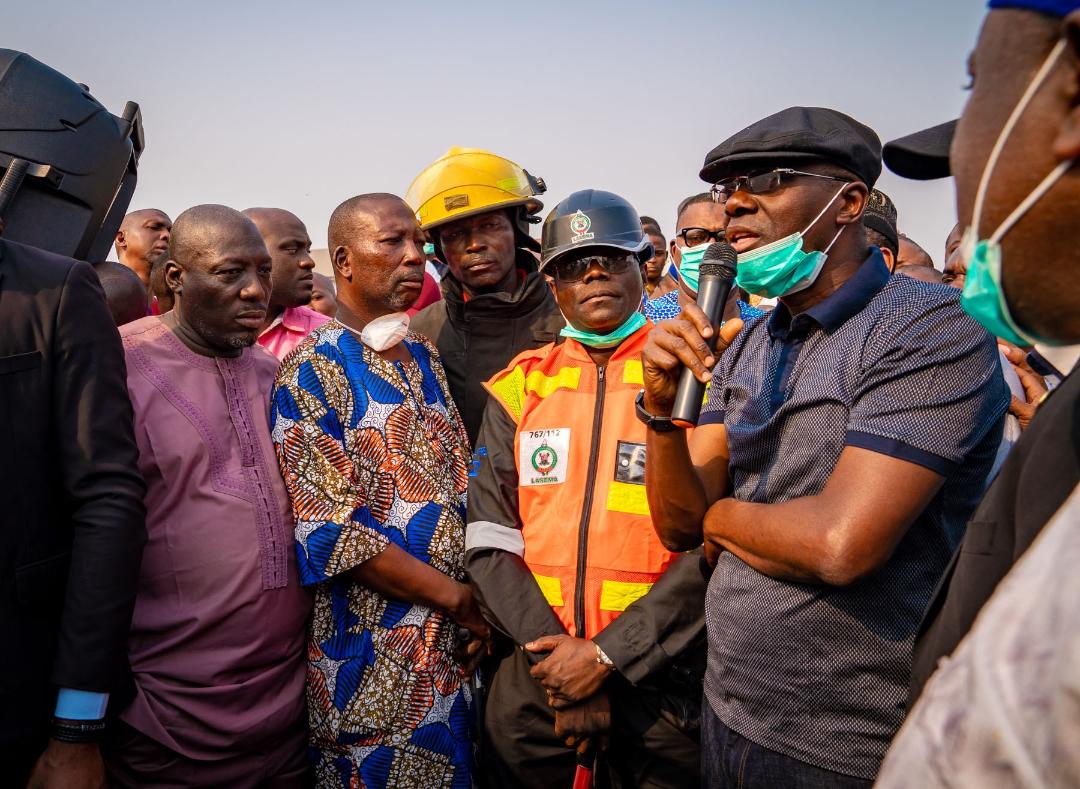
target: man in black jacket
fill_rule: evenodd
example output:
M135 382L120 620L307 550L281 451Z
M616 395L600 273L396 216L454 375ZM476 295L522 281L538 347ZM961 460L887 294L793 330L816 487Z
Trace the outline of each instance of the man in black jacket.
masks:
M135 186L138 157L143 147L139 107L130 101L121 117L111 115L84 87L19 51L0 49L0 139L2 182L0 193L0 502L0 630L4 635L0 669L0 784L7 786L31 786L85 789L105 784L99 748L110 693L119 686L145 534L144 483L139 473L121 342L92 267L71 258L101 259L115 233Z
M1075 125L1077 32L1080 27L1080 1L1046 5L1018 0L991 4L971 61L972 91L962 119L888 143L883 153L886 164L900 175L922 179L955 175L960 225L969 229L950 266L966 273L962 303L991 332L1018 345L1057 352L1067 373L1080 353L1080 249L1076 221L1078 196L1075 163L1080 157L1080 136ZM909 707L913 706L943 658L953 653L994 591L1080 482L1080 380L1074 371L1039 404L1035 416L1013 448L968 523L966 533L926 610L915 645Z
M76 787L102 785L103 767L95 740L103 726L102 717L123 661L144 537L144 482L139 474L121 343L93 269L87 264L0 238L0 461L0 498L4 506L0 536L0 627L6 636L0 667L0 782L22 785L37 760L35 779L45 785Z
M480 149L452 148L413 181L405 197L425 231L430 232L438 257L450 266L442 283L443 299L416 314L410 328L430 338L441 354L451 393L462 416L470 442L475 445L487 399L483 384L520 352L554 342L565 323L544 276L539 273L531 250L540 251L526 229L543 205L535 196L544 192L546 185L513 162Z

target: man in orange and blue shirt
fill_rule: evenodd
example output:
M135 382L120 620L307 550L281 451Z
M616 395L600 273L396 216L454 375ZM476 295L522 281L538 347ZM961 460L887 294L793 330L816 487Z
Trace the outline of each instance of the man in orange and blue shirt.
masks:
M676 555L663 548L652 526L644 488L645 425L637 418L635 403L643 385L640 352L651 326L640 313L643 267L653 253L632 205L612 193L589 190L570 195L545 221L541 269L552 279L558 304L569 325L561 332L564 341L520 354L488 382L489 401L479 437L469 490L466 567L487 619L503 634L484 715L483 769L494 785L540 787L571 784L576 760L573 748L610 740L610 757L602 761L614 786L699 786L699 761L696 725L700 706L706 576L700 555Z

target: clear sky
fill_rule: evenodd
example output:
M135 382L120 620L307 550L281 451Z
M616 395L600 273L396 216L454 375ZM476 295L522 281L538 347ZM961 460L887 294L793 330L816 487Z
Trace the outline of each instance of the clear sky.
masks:
M576 189L592 187L619 192L670 232L678 200L708 187L696 177L707 150L745 126L788 105L819 105L837 108L874 127L883 141L956 116L963 105L966 61L986 5L978 0L790 0L638 2L634 0L500 2L227 0L174 2L36 0L17 4L4 14L0 46L23 50L84 84L115 114L131 99L142 105L147 140L132 208L160 207L173 216L196 203L219 202L239 208L264 204L289 208L305 221L316 246L325 246L328 215L341 200L368 190L403 194L416 173L452 145L483 147L513 159L548 182L547 209ZM901 229L926 247L940 268L944 239L955 220L952 181L913 184L886 173L879 183L899 207Z

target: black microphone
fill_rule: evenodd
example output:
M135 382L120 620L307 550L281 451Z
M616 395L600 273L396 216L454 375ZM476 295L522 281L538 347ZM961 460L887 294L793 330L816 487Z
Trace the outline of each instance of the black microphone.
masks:
M697 303L709 320L713 328L713 333L706 341L710 351L715 351L723 311L735 279L737 254L733 247L725 241L718 241L711 244L704 254L700 268ZM696 426L702 406L706 384L700 381L689 368L683 368L671 417L672 422L683 429Z

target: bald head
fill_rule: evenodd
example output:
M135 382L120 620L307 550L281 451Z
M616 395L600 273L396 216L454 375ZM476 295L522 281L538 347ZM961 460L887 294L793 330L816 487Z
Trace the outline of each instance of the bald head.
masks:
M253 221L261 235L272 260L272 287L269 319L273 320L283 309L307 305L312 300L313 282L312 276L315 264L310 254L311 241L304 223L291 212L279 208L257 207L244 210L244 215Z
M157 209L136 210L126 215L115 237L115 247L119 262L135 272L143 283L144 287L148 286L151 270L153 263L164 258L169 240L172 223L168 215Z
M158 220L171 225L171 221L166 213L158 209L149 208L147 209L141 209L128 213L124 218L121 224L121 230L130 230L149 220Z
M168 249L168 258L185 267L203 264L237 246L259 247L263 245L257 226L242 213L227 206L212 204L204 204L188 209L179 216L173 226Z
M916 266L934 268L934 264L930 255L919 245L907 236L901 233L899 237L897 260L896 263L897 268L908 266Z
M333 251L338 247L347 247L354 242L359 234L370 231L372 220L377 214L389 211L393 212L402 208L412 216L412 211L402 199L389 193L370 193L356 196L345 201L336 208L331 216L328 231L328 246L333 259Z
M105 293L106 301L116 326L120 326L146 316L147 312L147 293L137 275L129 268L113 261L104 261L93 265Z
M897 268L895 273L904 276L934 284L943 284L943 274L935 268L921 265L910 265Z
M243 210L242 214L253 221L261 233L265 235L266 231L282 225L293 224L302 226L303 224L296 215L284 209L269 207L253 207Z

